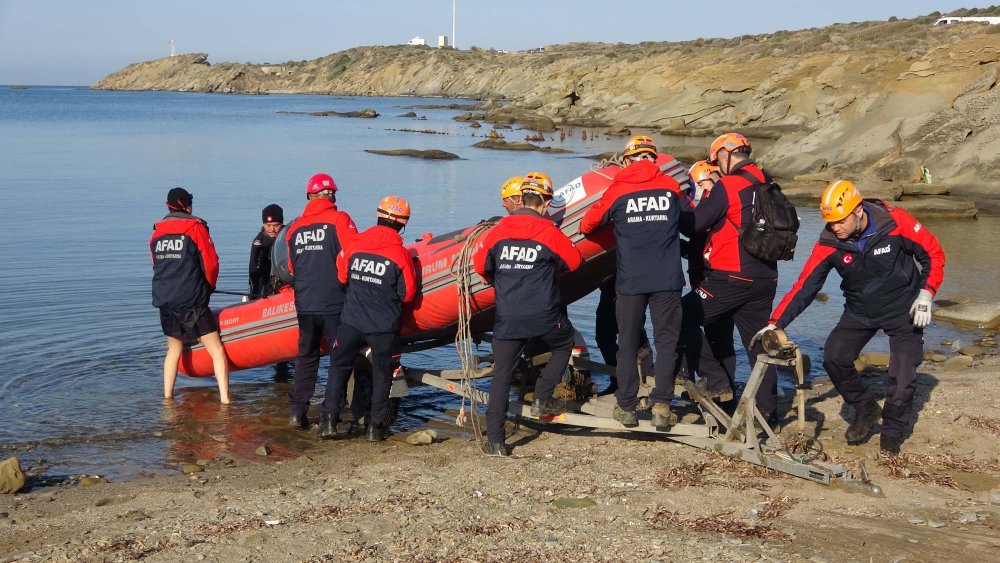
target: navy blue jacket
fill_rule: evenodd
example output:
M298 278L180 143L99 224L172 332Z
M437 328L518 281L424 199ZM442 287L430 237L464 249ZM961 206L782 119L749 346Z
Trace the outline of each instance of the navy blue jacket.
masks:
M346 302L342 314L342 322L367 335L399 332L402 303L410 302L416 294L416 278L412 255L404 248L402 239L397 231L389 227L377 225L358 235L350 245L337 256L338 273L341 282L347 284Z
M684 286L684 276L681 260L678 234L681 215L690 211L690 202L683 196L676 180L664 174L653 161L641 160L625 167L614 179L600 199L585 214L580 225L580 232L587 235L613 222L616 241L617 262L616 291L626 295L636 295L661 291L681 290Z
M555 280L557 273L574 271L582 264L582 255L568 237L549 219L528 208L522 208L505 217L487 234L484 244L474 256L474 265L477 272L494 285L496 297L495 336L501 339L514 339L536 337L547 333L564 318L561 296Z
M219 261L206 224L203 220L185 212L171 212L155 225L149 243L154 273L152 284L152 306L181 309L207 306L217 281L219 270Z
M286 239L289 251L289 266L294 276L295 303L298 314L338 314L342 311L345 298L345 288L338 278L336 259L341 250L352 242L357 235L357 228L349 216L327 199L318 198L309 201L300 217L289 226Z
M839 240L828 226L824 228L796 283L775 309L769 322L783 329L811 303L823 286L829 272L835 268L842 277L841 287L845 297L845 309L857 317L871 321L877 321L906 313L921 289L936 293L944 277L945 255L935 236L905 211L890 207L880 200L866 199L862 204L875 231L865 242L863 249L852 240Z

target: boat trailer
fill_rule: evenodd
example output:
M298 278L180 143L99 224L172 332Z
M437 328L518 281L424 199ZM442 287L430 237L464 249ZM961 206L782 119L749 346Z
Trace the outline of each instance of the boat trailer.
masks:
M649 410L639 409L639 427L626 428L612 418L615 401L614 395L594 396L584 402L575 404L578 411L538 418L531 415L530 403L512 399L508 412L521 420L578 427L651 434L825 485L837 484L871 495L882 496L881 487L870 482L863 463L858 477L845 465L819 460L823 450L817 439L805 434L805 393L810 387L805 381L809 360L782 330L765 332L761 339L762 349L732 416L710 399L701 395L688 378L679 384L700 410L701 422L679 423L662 432L652 425ZM797 412L796 448L786 447L757 407L755 398L766 370L771 365L796 374L796 391L793 404ZM473 400L473 404L487 404L489 394L465 382L470 380L491 377L494 366L477 367L468 375L458 369L434 370L403 368L406 386L427 385ZM572 357L571 363L575 369L614 375L614 368L584 358ZM643 378L640 383L640 400L648 396L653 383ZM550 355L544 352L529 359L531 367L543 365ZM393 397L407 394L400 378L394 386ZM489 363L490 357L476 357L479 363Z

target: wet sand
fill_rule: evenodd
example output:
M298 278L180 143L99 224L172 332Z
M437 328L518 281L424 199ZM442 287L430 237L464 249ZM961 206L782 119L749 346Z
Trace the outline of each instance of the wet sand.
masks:
M861 459L886 495L882 499L789 477L677 443L621 433L521 426L512 437L515 456L509 459L483 457L473 439L457 433L429 446L409 446L400 434L378 445L362 441L324 443L295 458L250 456L205 459L204 472L89 486L41 487L29 493L0 496L0 560L298 561L353 560L454 561L594 561L598 560L823 561L989 561L1000 551L1000 396L995 392L1000 358L988 355L958 373L946 373L940 364L925 363L918 372L918 420L898 459L879 458L876 437L863 446L847 446L842 437L851 413L828 383L817 385L809 402L810 431L818 426L827 454L835 461L857 467ZM885 375L873 374L870 381L881 387Z

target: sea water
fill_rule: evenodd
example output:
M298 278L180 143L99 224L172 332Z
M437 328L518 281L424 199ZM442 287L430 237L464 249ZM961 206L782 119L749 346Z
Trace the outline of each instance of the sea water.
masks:
M179 378L175 402L161 401L164 340L150 299L150 257L147 244L154 222L163 217L166 191L181 185L194 194L194 213L207 220L222 263L218 289L245 292L250 242L260 228L260 209L273 202L283 206L287 223L302 211L306 178L319 171L330 173L339 185L338 203L362 229L373 225L376 205L387 194L408 198L414 213L403 237L410 241L427 232L443 233L502 213L497 189L507 177L537 170L548 172L558 186L589 170L594 162L582 157L619 149L624 139L579 129L563 141L556 133L540 144L572 150L569 154L485 150L471 147L489 132L452 119L465 110L413 109L419 118L400 117L415 105L449 103L443 100L289 95L248 96L155 92L107 92L78 87L32 87L25 90L0 87L0 217L6 234L0 241L0 448L16 452L29 466L45 465L50 478L82 473L105 475L115 479L175 471L198 458L238 456L252 458L256 446L267 443L276 458L286 457L319 446L309 435L286 429L288 383L276 382L273 366L232 373L233 406L218 406L213 379ZM927 224L942 237L950 261L942 298L994 299L998 297L991 257L996 257L997 219ZM843 310L835 273L824 288L831 300L813 305L790 329L791 336L819 363L823 341ZM398 430L430 423L445 429L459 398L425 387L403 400ZM781 264L778 297L790 288L821 226L817 210L803 207L800 248L796 260ZM569 306L572 320L591 345L592 358L601 360L593 341L596 294ZM458 154L460 160L434 161L369 154L364 149L440 149ZM457 367L455 352L447 347L405 356L406 365L433 368ZM348 111L374 108L381 116L374 119L311 116L295 112ZM936 324L928 332L929 347L956 331ZM216 294L212 306L231 304L240 298ZM521 140L528 131L506 130L508 140ZM416 134L402 129L434 130L444 134ZM740 353L740 376L746 377L747 363ZM887 350L883 337L868 348Z

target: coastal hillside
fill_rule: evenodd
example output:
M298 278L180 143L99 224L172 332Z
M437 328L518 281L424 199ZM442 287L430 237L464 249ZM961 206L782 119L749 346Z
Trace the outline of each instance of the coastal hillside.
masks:
M412 46L358 47L313 60L276 64L210 63L206 54L190 54L133 64L94 84L94 88L116 90L164 90L227 93L296 93L391 96L396 95L463 97L508 102L483 105L486 122L518 122L527 128L544 130L556 127L639 128L663 134L709 136L727 129L776 140L758 157L779 177L820 181L838 174L850 175L881 194L889 182L898 186L923 181L922 166L955 193L983 201L1000 186L1000 119L1000 26L970 23L932 26L939 13L915 19L839 24L823 28L726 39L701 39L685 42L649 42L636 45L583 43L549 46L529 52L505 53L476 48L461 51ZM978 15L1000 15L1000 8L978 9Z

